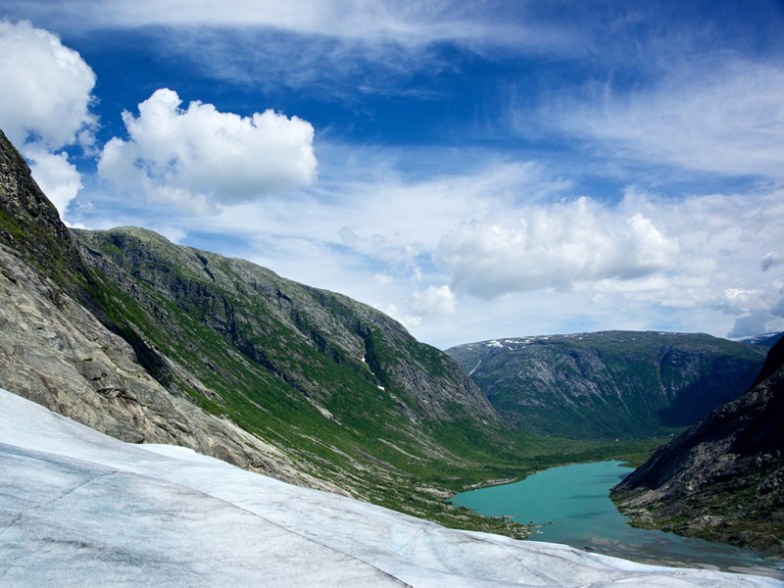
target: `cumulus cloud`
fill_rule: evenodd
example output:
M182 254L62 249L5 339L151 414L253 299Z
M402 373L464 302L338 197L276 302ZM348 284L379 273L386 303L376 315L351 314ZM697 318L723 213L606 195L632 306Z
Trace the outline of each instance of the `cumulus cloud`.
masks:
M417 316L440 315L448 315L455 314L457 307L457 300L455 295L447 284L440 286L430 286L424 290L418 291L413 293L409 301L409 308L412 313Z
M62 216L70 201L74 199L82 187L81 176L73 164L68 161L67 153L52 153L38 146L27 144L25 154L29 161L32 173L42 191L55 206Z
M731 338L740 338L755 335L777 329L776 325L780 323L777 317L782 317L782 304L784 300L781 287L776 287L775 281L756 288L730 288L725 291L723 298L717 306L724 312L734 317L734 322L727 336Z
M203 210L211 205L247 201L312 183L315 179L317 165L313 147L314 130L311 124L295 116L290 118L270 110L247 117L218 111L213 105L193 100L186 109L181 108L182 101L175 91L160 88L147 100L139 104L138 118L126 111L122 114L129 138L125 140L115 137L105 145L98 164L99 175L111 181L119 188L129 192L141 190L153 198Z
M0 61L0 79L3 87L0 93L0 127L31 163L33 175L62 215L81 187L80 175L61 148L76 144L88 147L93 143L93 132L98 122L89 110L93 99L91 93L96 81L95 74L76 51L64 46L58 37L25 21L14 23L0 20L0 55L6 56Z
M486 298L493 298L507 293L549 288L568 288L576 283L614 278L623 280L637 278L668 266L678 251L677 243L660 232L649 218L637 212L625 218L617 218L586 196L573 201L529 208L516 223L476 220L462 224L443 237L438 247L437 258L452 274L454 286L471 294Z
M0 78L3 84L3 90L0 94L0 126L13 142L20 145L31 139L50 148L57 148L76 143L80 131L95 126L96 122L89 109L92 100L91 93L96 81L95 74L77 52L63 45L58 37L47 31L34 27L28 22L12 23L0 20L0 54L7 56L0 61Z

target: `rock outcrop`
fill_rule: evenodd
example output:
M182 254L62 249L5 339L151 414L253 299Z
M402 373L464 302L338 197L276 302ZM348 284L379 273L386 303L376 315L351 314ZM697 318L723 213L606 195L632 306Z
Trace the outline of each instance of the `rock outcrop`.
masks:
M0 243L7 245L9 249L37 271L55 280L60 290L64 288L72 294L81 295L91 276L84 266L77 250L69 237L68 230L59 217L57 210L47 199L33 179L23 158L0 129Z
M738 399L719 408L697 425L657 451L649 460L613 489L613 497L621 510L632 517L635 524L660 528L681 534L773 551L784 556L784 340L780 340L772 349L755 385Z

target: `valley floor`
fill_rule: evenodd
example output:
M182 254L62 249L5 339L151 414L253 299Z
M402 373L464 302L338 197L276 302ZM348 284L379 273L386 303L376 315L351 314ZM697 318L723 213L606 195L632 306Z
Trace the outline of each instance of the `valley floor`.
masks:
M0 389L0 582L3 586L152 585L188 585L211 586L239 585L590 586L622 585L695 586L784 586L774 579L709 571L649 566L583 552L560 545L517 541L496 535L453 530L369 504L276 481L178 447L130 445L102 435Z

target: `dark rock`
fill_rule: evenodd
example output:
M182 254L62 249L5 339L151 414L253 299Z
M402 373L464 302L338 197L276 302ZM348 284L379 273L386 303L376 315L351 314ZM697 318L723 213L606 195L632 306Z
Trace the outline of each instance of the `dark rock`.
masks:
M784 556L781 539L784 535L784 339L771 349L757 383L740 397L716 410L698 424L660 449L644 464L613 489L614 498L622 511L647 524L685 534L757 548L770 549Z

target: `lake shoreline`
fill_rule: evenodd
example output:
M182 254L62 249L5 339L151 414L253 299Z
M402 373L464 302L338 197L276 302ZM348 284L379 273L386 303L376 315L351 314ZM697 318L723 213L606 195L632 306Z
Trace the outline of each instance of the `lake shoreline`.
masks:
M566 467L585 464L612 462L617 462L622 467L628 467L634 469L627 460L619 459L596 459L588 461L574 461L566 462L539 469L534 470L522 476L497 479L483 481L468 485L455 495L471 491L521 482L530 477L555 468Z
M730 571L784 579L784 562L766 554L718 543L683 537L669 533L635 528L628 524L628 518L619 512L609 497L609 489L632 471L623 460L617 459L559 465L530 473L516 481L491 480L455 495L450 501L453 505L467 507L485 516L507 516L521 524L534 527L536 531L525 540L567 544L577 549L649 564Z

